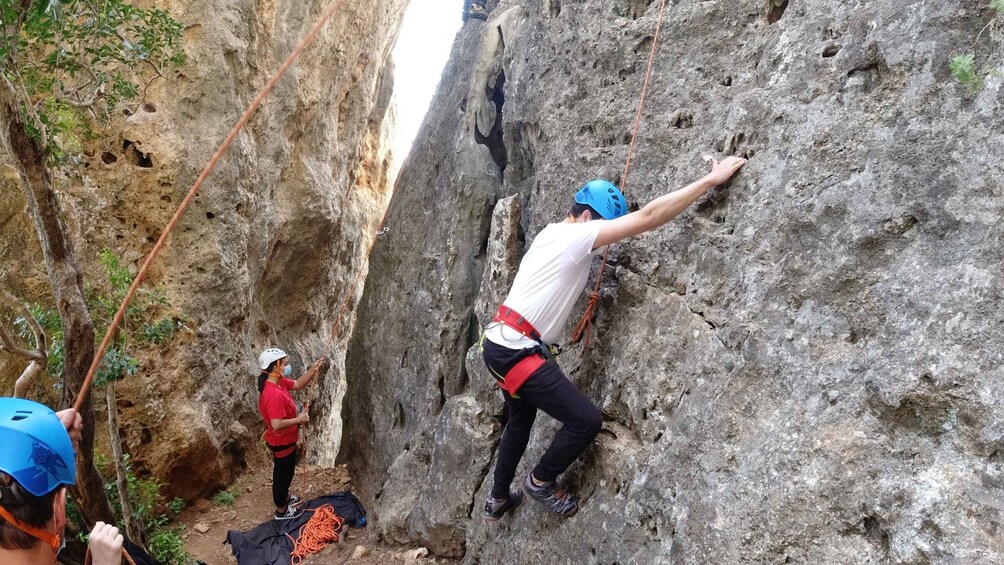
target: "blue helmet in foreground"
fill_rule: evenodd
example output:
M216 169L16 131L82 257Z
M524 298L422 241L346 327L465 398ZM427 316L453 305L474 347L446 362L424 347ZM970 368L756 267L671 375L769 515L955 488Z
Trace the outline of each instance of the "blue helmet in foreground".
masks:
M8 474L34 496L44 496L62 485L74 485L76 481L75 452L67 430L52 410L42 404L18 398L0 398L0 447L0 471Z
M590 180L575 195L575 203L588 205L598 212L604 219L609 220L615 219L627 213L627 202L622 192L613 184L605 180Z

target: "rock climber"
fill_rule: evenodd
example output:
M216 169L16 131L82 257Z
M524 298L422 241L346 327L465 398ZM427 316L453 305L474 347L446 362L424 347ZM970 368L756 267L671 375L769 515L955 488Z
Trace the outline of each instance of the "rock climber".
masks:
M627 213L628 204L622 192L605 180L590 180L576 194L569 214L562 222L550 224L541 230L522 259L509 294L485 332L482 343L484 361L502 389L508 417L498 449L493 487L486 501L484 515L487 520L497 520L522 502L524 492L555 514L566 518L578 511L578 499L557 488L557 478L585 451L601 428L601 411L568 380L550 354L549 345L556 343L573 306L584 287L590 271L590 257L600 254L605 246L654 229L668 223L710 189L729 180L746 160L731 156L720 162L714 160L711 172L694 183L653 200L638 211ZM533 470L521 481L521 489L509 490L519 462L527 446L538 409L546 413L563 425Z
M258 406L266 427L264 439L273 456L273 474L272 491L276 520L286 520L298 517L302 512L298 505L302 502L299 497L290 495L289 490L295 471L299 425L309 422L308 406L299 413L290 392L302 389L318 376L324 360L320 358L297 380L288 379L293 370L288 363L287 355L282 349L268 348L259 355L258 364L262 372L258 378L259 401Z
M463 21L465 22L471 18L487 20L488 14L483 0L465 0L463 11Z
M74 485L76 481L75 446L79 442L82 426L81 415L71 409L56 413L41 404L19 398L0 398L0 519L0 562L4 565L26 565L55 564L57 555L65 542L64 533L66 522L66 485ZM97 522L89 537L88 544L94 565L120 565L124 538L114 526Z

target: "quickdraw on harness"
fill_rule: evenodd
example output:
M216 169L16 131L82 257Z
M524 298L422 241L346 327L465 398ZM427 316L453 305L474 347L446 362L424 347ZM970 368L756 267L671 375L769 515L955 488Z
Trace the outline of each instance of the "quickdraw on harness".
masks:
M549 358L560 353L560 348L545 344L542 340L541 335L528 320L511 308L503 305L498 310L493 319L493 323L504 325L517 331L523 336L534 340L540 345L541 353L534 352L524 357L518 362L504 375L499 375L489 368L498 385L512 396L516 397L519 389L533 373L546 363Z

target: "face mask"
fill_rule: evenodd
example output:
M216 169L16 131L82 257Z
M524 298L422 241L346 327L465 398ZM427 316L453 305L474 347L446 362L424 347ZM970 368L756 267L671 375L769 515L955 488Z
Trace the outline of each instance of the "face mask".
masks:
M284 369L282 373L283 377L290 377L292 373L292 369L291 366L287 365Z

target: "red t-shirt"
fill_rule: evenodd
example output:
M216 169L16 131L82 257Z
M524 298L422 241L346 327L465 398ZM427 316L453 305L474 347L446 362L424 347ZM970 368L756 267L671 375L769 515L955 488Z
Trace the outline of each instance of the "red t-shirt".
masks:
M296 407L289 390L295 385L295 381L281 377L278 385L267 380L259 398L259 410L266 424L265 440L270 446L294 445L290 448L274 453L277 458L285 457L292 453L298 440L298 423L277 431L271 428L271 419L291 419L297 416Z

